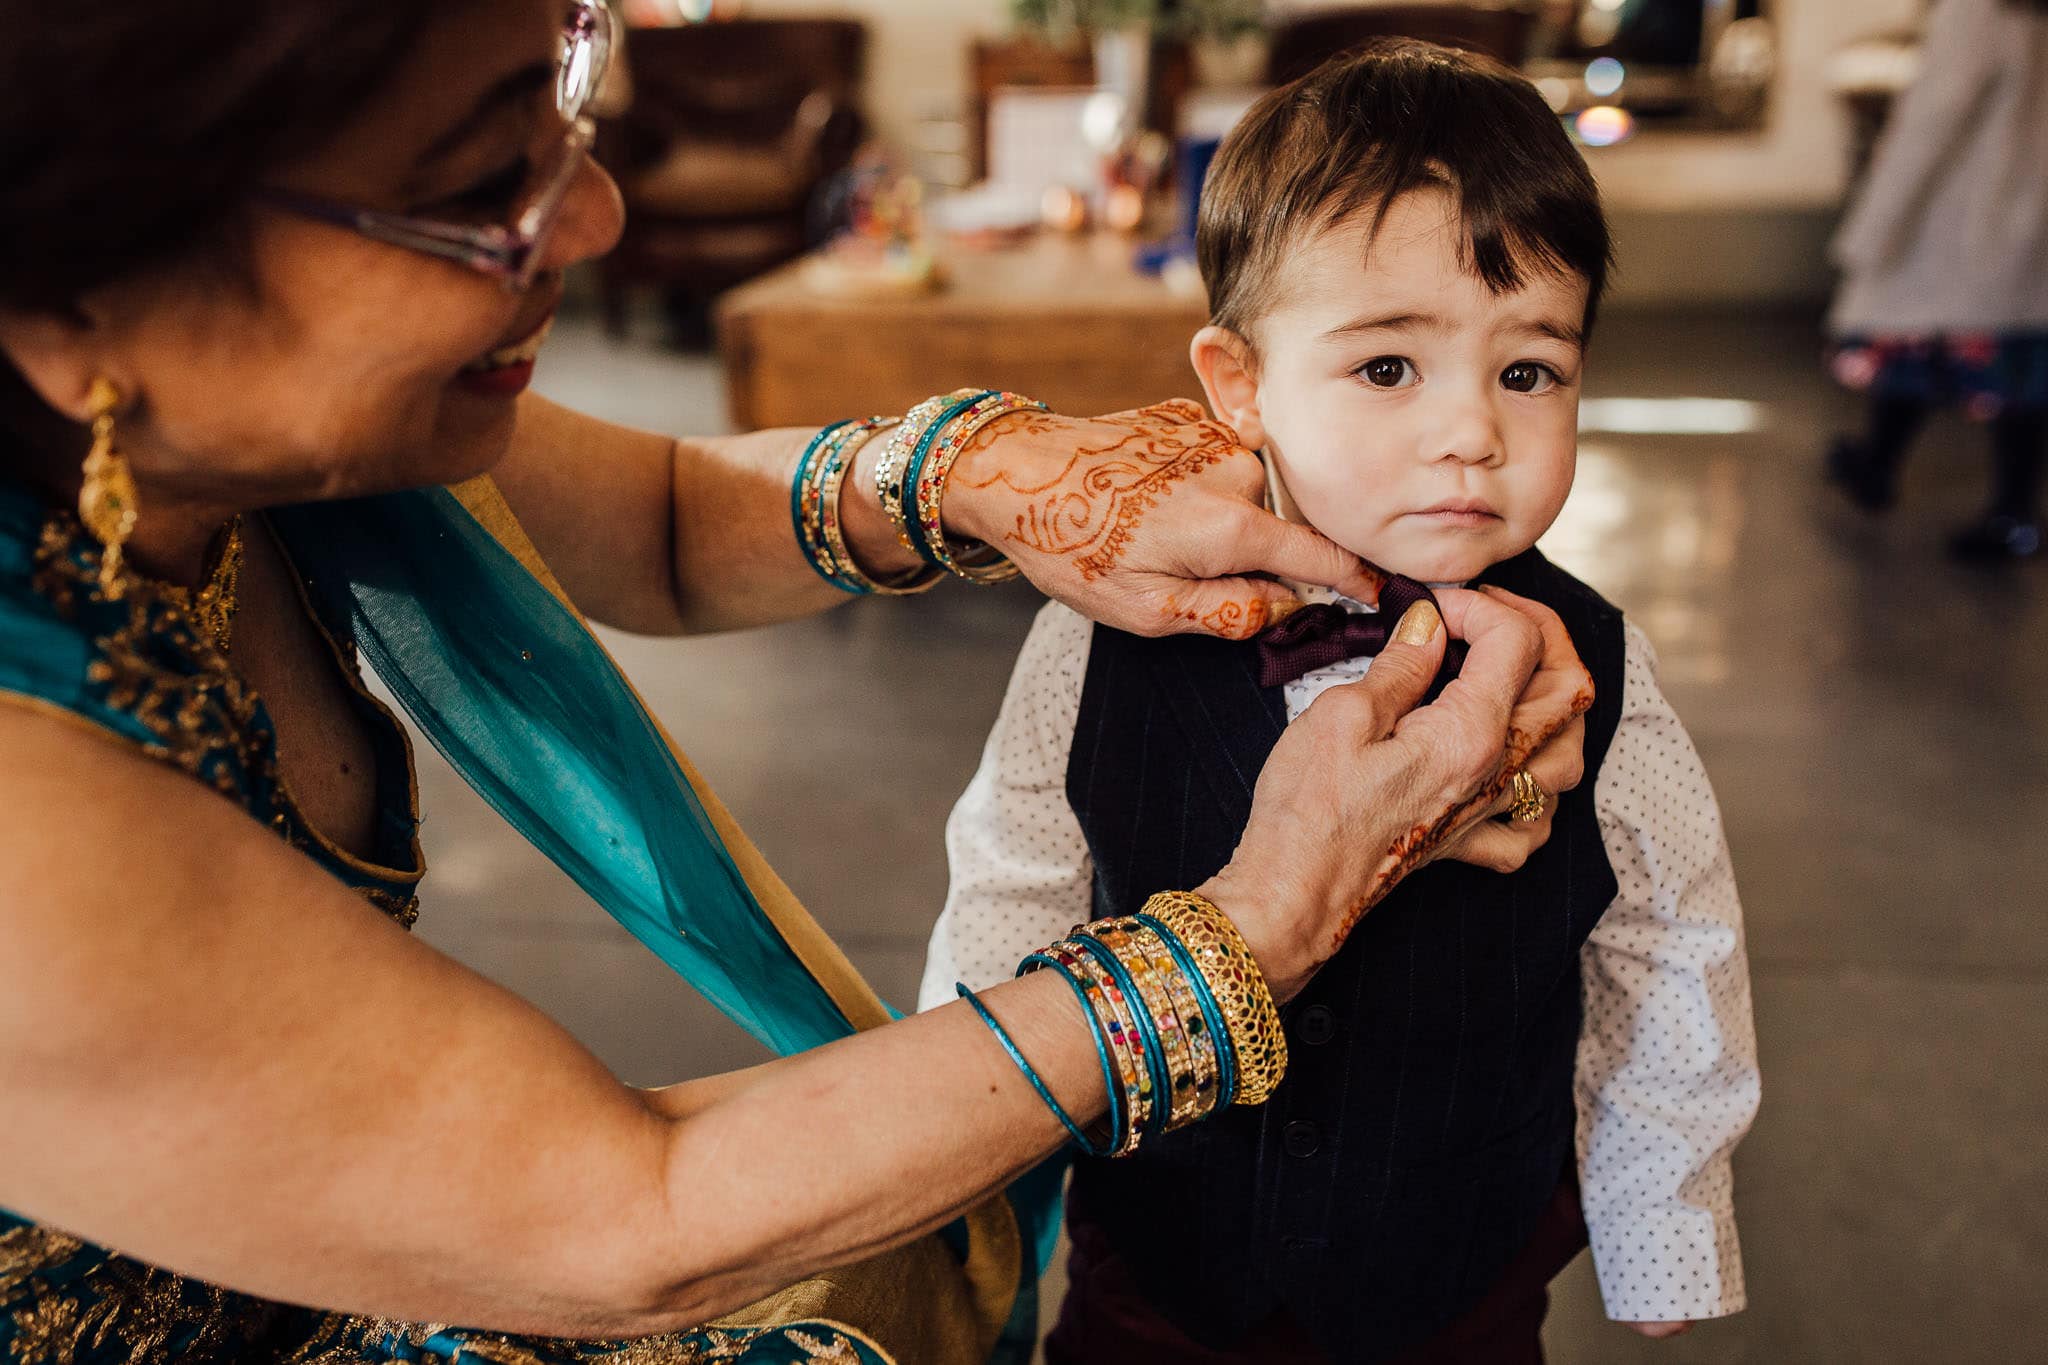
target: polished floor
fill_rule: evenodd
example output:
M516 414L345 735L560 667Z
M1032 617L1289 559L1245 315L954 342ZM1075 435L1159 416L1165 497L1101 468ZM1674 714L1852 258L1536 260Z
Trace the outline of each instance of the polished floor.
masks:
M1547 1339L1554 1362L2005 1362L2048 1357L2048 775L2048 565L1999 575L1951 568L1937 552L1942 531L1971 511L1983 485L1983 455L1970 428L1940 424L1927 434L1897 515L1874 524L1835 508L1812 478L1814 451L1853 409L1818 376L1811 323L1797 318L1644 315L1604 321L1589 375L1593 398L1736 401L1596 405L1575 498L1546 548L1632 613L1661 649L1665 686L1694 732L1723 802L1746 907L1765 1080L1764 1113L1737 1157L1740 1219L1753 1307L1674 1342L1643 1343L1604 1321L1585 1257L1560 1281ZM971 771L1035 601L1021 590L945 591L914 605L872 601L802 624L697 641L616 641L634 677L786 877L889 999L912 1003L926 931L944 892L941 822ZM420 933L553 1013L631 1082L662 1082L758 1059L759 1050L678 983L423 753L428 878ZM715 362L605 344L590 325L569 321L540 364L544 392L619 419L676 431L718 430L723 418ZM911 686L945 704L901 704Z

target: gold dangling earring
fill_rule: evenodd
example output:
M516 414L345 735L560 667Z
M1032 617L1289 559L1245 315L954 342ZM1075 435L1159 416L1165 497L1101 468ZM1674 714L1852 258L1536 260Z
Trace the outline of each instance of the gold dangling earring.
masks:
M139 508L135 483L127 459L114 446L115 412L121 397L114 384L103 376L95 378L87 395L94 441L83 466L78 508L81 524L104 546L99 578L102 591L117 597L124 546L135 528Z

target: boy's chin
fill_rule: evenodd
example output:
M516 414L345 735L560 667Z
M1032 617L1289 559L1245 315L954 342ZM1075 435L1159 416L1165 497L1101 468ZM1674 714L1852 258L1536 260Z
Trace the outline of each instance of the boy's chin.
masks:
M1477 537L1463 532L1417 538L1399 545L1379 547L1381 554L1364 553L1364 557L1384 571L1428 584L1461 584L1476 578L1488 568L1511 555L1502 553L1492 537Z

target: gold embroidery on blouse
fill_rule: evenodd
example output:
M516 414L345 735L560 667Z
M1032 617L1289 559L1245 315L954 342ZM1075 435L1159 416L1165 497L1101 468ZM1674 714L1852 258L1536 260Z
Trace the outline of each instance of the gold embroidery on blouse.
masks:
M398 893L378 888L358 888L360 894L374 907L392 919L402 928L410 930L416 923L419 912L419 898L415 896L403 896Z
M256 726L258 699L241 681L189 610L188 596L124 569L118 598L110 599L98 585L98 550L82 537L74 521L61 513L46 520L35 556L34 586L68 617L85 604L112 606L126 617L119 626L94 641L99 655L88 666L87 680L105 689L107 704L133 716L155 737L151 752L231 798L240 797L237 769L253 782L274 779L274 758ZM186 657L191 671L173 668L160 657L163 645Z
M152 757L168 761L230 799L244 801L244 786L273 793L276 806L267 822L289 844L303 852L328 854L361 874L399 882L419 880L418 839L414 839L415 869L386 869L369 864L330 843L289 811L290 793L278 769L275 746L259 723L260 697L242 681L199 616L189 592L123 569L117 595L107 595L98 581L99 549L68 514L59 512L47 518L35 556L34 586L66 617L75 617L83 605L111 607L123 615L121 625L94 640L99 656L88 665L87 680L104 689L107 705L134 716L154 737L139 746ZM418 897L385 888L355 887L371 904L409 930L418 917ZM348 665L331 638L327 641L346 672ZM380 706L388 725L398 723Z
M288 1358L283 1365L362 1365L371 1350L383 1356L382 1343L402 1344L425 1365L447 1365L450 1357L433 1353L427 1343L444 1332L459 1342L463 1360L497 1365L712 1365L741 1358L748 1350L776 1334L804 1352L801 1365L864 1365L857 1337L825 1323L786 1328L706 1329L660 1335L612 1344L543 1337L522 1338L493 1333L453 1331L441 1324L409 1324L328 1314L310 1337L315 1344ZM875 1358L885 1360L887 1356L869 1342Z
M0 1303L12 1297L15 1291L39 1270L66 1260L85 1248L83 1242L40 1225L28 1224L0 1233Z
M115 1255L89 1267L70 1283L36 1285L24 1302L6 1312L13 1331L8 1358L15 1365L66 1365L87 1353L113 1346L125 1354L129 1365L150 1365L175 1359L217 1360L252 1343L267 1326L295 1310L220 1289ZM86 1247L74 1239L31 1225L0 1236L0 1262L15 1287L25 1284L41 1270L56 1268Z

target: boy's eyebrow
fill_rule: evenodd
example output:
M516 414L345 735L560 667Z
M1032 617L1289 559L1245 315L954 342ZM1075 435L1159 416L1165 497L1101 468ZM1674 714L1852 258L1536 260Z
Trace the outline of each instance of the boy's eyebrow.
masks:
M501 110L535 96L555 79L555 68L549 63L537 62L513 71L493 84L463 118L437 136L418 157L417 165L427 165L450 153L485 125Z
M1365 315L1327 331L1324 339L1335 340L1358 334L1382 331L1451 330L1451 323L1441 315L1427 312L1408 311L1382 315ZM1545 318L1516 318L1502 330L1509 336L1536 336L1554 339L1580 349L1584 347L1584 329Z
M1551 338L1580 349L1584 349L1585 335L1583 328L1562 323L1546 318L1525 318L1516 320L1504 330L1510 335L1535 336Z
M1381 331L1426 330L1447 330L1449 324L1442 316L1431 313L1410 311L1383 315L1365 315L1331 329L1324 334L1326 339L1336 339L1359 333Z

